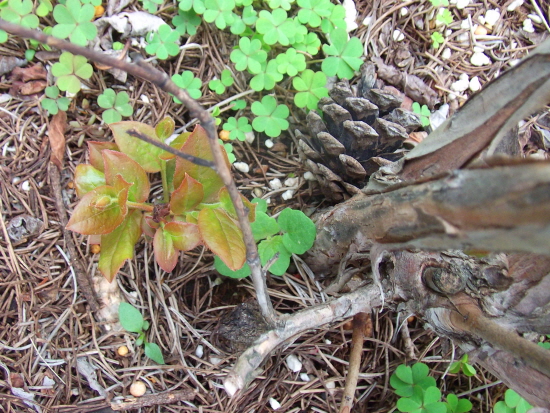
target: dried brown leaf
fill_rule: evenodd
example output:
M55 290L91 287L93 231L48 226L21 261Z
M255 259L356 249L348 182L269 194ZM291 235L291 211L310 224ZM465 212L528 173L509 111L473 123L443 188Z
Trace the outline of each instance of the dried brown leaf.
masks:
M51 161L61 170L63 165L63 160L65 149L65 139L64 134L67 124L67 116L64 111L60 111L55 115L53 116L49 126L49 139L52 151L51 157Z
M25 68L17 67L12 71L12 81L20 81L27 82L31 80L47 80L47 71L40 62L30 67Z

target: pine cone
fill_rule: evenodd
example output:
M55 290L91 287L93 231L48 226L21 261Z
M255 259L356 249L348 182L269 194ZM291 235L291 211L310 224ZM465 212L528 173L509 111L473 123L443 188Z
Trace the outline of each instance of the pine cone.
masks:
M364 63L361 69L361 78L358 85L352 88L347 81L337 82L329 92L330 98L320 99L318 106L323 114L323 119L314 111L310 111L306 118L309 134L305 135L297 130L298 150L307 170L313 173L317 179L325 196L333 201L338 202L356 194L368 182L368 177L384 163L396 161L403 156L403 142L408 138L408 134L421 127L420 119L415 113L400 108L403 98L376 87L381 85L376 79L374 63Z

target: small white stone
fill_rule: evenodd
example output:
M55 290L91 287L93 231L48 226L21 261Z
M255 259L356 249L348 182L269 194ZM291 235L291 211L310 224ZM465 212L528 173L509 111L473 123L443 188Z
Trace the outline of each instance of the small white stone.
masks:
M523 30L526 32L530 33L534 33L535 32L535 28L534 27L531 19L528 18L523 21Z
M424 20L420 18L414 21L414 23L417 29L422 30L424 30Z
M516 66L521 60L522 59L514 59L508 62L508 64L512 67Z
M253 131L250 131L245 133L245 141L250 144L252 144L253 143L255 139L255 135Z
M281 179L275 178L269 182L269 187L274 190L276 190L281 189L283 185L282 184L280 180Z
M447 118L449 113L449 105L447 104L443 104L439 109L433 112L430 116L430 123L433 129L437 129Z
M462 73L459 75L459 79L463 81L469 81L469 77L466 73Z
M478 17L478 21L482 24L484 25L485 23L485 16L481 15L479 16Z
M485 17L485 24L492 26L496 24L500 17L500 11L497 9L491 9L486 12Z
M457 36L457 41L461 43L461 45L468 46L470 43L470 38L469 33L465 32L466 33L462 33Z
M326 388L331 389L335 389L336 385L334 381L331 381L326 383Z
M365 26L369 26L372 22L373 18L372 16L368 16L363 20L362 24Z
M524 3L524 0L514 0L509 6L508 4L507 11L512 12L514 11L520 6Z
M325 344L329 345L333 343L332 342L330 339L326 339L324 340Z
M456 5L457 9L463 9L467 7L470 3L470 0L457 0Z
M272 409L274 410L278 410L281 406L281 405L278 401L273 398L270 398L269 401L269 403Z
M450 48L445 48L442 53L441 56L442 59L447 60L451 58L452 52Z
M292 178L288 178L284 181L284 185L288 187L292 187L297 186L299 182L299 178L297 177L290 177Z
M348 33L356 29L358 26L356 22L357 18L357 11L355 3L353 0L344 0L342 4L345 10L345 18L346 30Z
M209 362L214 365L217 365L221 363L222 361L222 359L218 357L212 356L209 357Z
M264 195L263 194L262 188L258 188L258 187L253 189L253 194L254 192L255 197L259 198Z
M140 96L140 100L145 103L150 103L149 97L144 94L141 94Z
M281 196L283 200L289 200L293 198L295 191L290 189L286 191L281 195Z
M474 46L473 49L474 53L483 53L484 51L484 49L482 47L478 46Z
M316 179L313 173L309 171L306 171L303 176L305 180L312 181L316 181Z
M21 178L19 177L14 177L12 180L12 184L15 185L17 185L21 180Z
M407 7L402 7L400 10L400 15L403 16L403 17L408 15L409 11Z
M532 20L532 22L533 22L537 24L542 24L542 20L538 14L537 14L531 13L533 14L528 14L528 16L526 16Z
M476 92L480 90L481 88L481 84L479 80L478 76L476 76L472 78L469 83L469 88L472 92Z
M271 149L274 145L273 141L271 139L267 139L265 142L265 146L269 149Z
M468 89L469 83L467 79L466 80L462 79L460 79L455 82L451 84L450 89L455 92L462 92Z
M529 158L538 160L542 160L546 159L546 151L542 150L540 150L536 152L529 155Z
M21 189L25 191L29 191L30 189L30 184L28 180L27 180L23 182L21 186Z
M195 355L199 358L202 358L204 354L204 349L203 345L198 345L195 351Z
M248 173L250 169L249 165L247 163L243 162L234 162L233 165L237 170L243 173Z
M455 100L457 98L456 94L452 93L449 93L448 98L451 101Z
M478 67L491 64L491 60L488 56L483 53L474 53L471 57L469 62L473 65Z
M466 30L471 28L470 21L469 19L465 19L461 21L461 25L460 28Z
M394 29L393 35L392 37L394 41L399 42L403 41L405 37L404 34L400 30L396 29L395 31Z
M305 382L309 382L311 380L308 374L306 373L301 373L300 376L299 376L301 380Z
M288 368L293 372L299 372L302 368L302 364L298 358L298 357L293 354L290 354L286 359L286 363Z

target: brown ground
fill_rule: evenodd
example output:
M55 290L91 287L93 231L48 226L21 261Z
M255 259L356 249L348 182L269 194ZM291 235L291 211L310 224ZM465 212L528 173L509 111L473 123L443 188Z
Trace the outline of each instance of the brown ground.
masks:
M0 411L34 411L9 390L18 386L35 395L35 402L46 412L91 412L109 405L76 369L76 357L83 357L96 368L97 380L111 398L120 399L129 394L129 385L138 378L145 380L153 393L191 388L200 390L193 402L145 408L141 411L260 412L272 411L267 400L275 398L286 412L337 412L345 379L351 334L345 322L309 333L278 350L264 365L264 371L238 399L229 399L220 383L235 359L237 354L216 354L205 344L202 358L194 354L202 339L210 342L220 317L251 296L253 291L250 281L221 280L212 267L212 257L208 250L198 249L184 256L172 274L167 275L153 263L151 244L138 243L135 257L115 279L127 296L140 307L151 322L150 341L160 344L167 364L160 367L145 357L141 348L134 348L132 335L124 332L103 332L96 323L63 255L67 250L55 205L49 164L48 119L36 100L42 95L24 97L12 91L17 96L0 106L1 177L0 278ZM355 35L369 42L369 51L384 58L387 64L394 64L397 47L412 57L403 66L410 73L421 77L439 92L441 101L446 103L450 86L462 73L479 76L482 84L506 68L510 61L522 57L548 34L544 26L537 23L535 35L519 31L526 15L535 11L529 2L513 13L505 12L490 34L496 37L485 43L494 62L479 69L468 62L473 48L459 44L456 29L437 52L430 48L429 32L415 27L414 20L423 17L419 1L358 1L359 21L374 15L371 27L360 26ZM374 335L365 342L361 372L356 394L360 405L356 411L393 412L397 398L388 383L395 366L410 360L406 354L414 349L415 357L429 365L443 392L462 393L472 401L475 412L488 412L506 389L480 368L476 377L448 374L443 381L439 380L448 367L453 348L450 342L441 340L413 321L399 331L404 315L389 311L373 315ZM75 165L86 160L82 139L111 139L99 120L86 126L96 110L95 97L114 82L111 75L97 70L89 83L91 90L79 94L68 112L68 120L73 122L66 133L65 164L60 179L68 211L77 202L71 182ZM269 197L267 181L276 177L283 179L300 169L293 146L280 144L277 151L267 151L259 139L252 145L234 144L238 159L248 162L252 167L269 166L268 173L235 174L246 196L256 187ZM191 42L201 44L210 60L203 57L201 49L190 49L178 59L161 65L169 73L191 70L206 83L228 63L233 38L203 25ZM135 101L133 119L154 124L168 114L181 126L190 121L185 109L155 87L130 78L124 86ZM323 282L315 282L292 273L268 280L271 296L277 310L290 313L320 301ZM291 203L282 201L280 193L270 196L275 211L288 205L308 211L320 205L315 188L305 185ZM40 219L43 225L17 241L7 236L15 218L24 216ZM73 234L82 261L90 273L95 273L97 257L91 253L86 237ZM467 9L474 22L491 7L505 10L510 1L486 1L473 4ZM286 367L285 358L292 353L300 358L312 381L306 382ZM23 58L23 40L12 39L0 48L0 55ZM526 153L545 148L540 135L521 134ZM15 84L10 72L0 78L0 88L4 94ZM219 99L204 86L201 103L207 106ZM398 28L406 34L404 43L393 42L391 33ZM442 62L441 53L447 45L453 51L451 59ZM129 355L121 358L116 351L122 344L130 347ZM537 2L548 20L548 3ZM455 26L465 15L455 9ZM405 4L410 14L401 17L399 10ZM86 107L84 97L95 103ZM461 99L450 103L453 110ZM408 335L414 348L406 345ZM56 383L49 386L46 377Z

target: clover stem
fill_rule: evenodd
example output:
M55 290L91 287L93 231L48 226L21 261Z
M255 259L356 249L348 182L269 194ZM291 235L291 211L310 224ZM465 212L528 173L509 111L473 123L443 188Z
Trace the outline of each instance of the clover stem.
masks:
M145 203L141 203L137 202L127 201L126 205L130 208L137 209L147 212L153 212L154 207L151 205Z
M168 184L167 175L167 168L166 161L162 160L161 161L161 174L163 190L163 199L164 203L168 203L169 201L169 193L170 193Z

